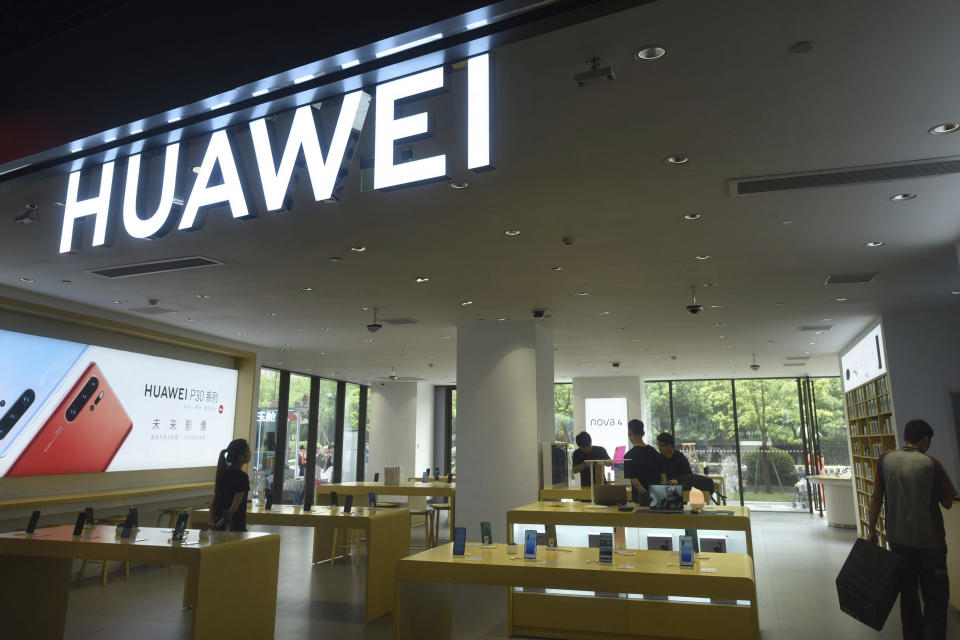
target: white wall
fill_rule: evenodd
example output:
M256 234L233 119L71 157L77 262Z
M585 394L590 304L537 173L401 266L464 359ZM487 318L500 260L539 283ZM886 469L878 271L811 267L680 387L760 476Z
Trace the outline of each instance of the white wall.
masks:
M939 311L935 312L901 312L886 314L882 317L887 353L888 367L898 431L902 440L902 428L910 419L919 418L930 423L935 432L929 453L941 461L955 486L960 485L960 452L952 408L949 404L949 391L960 392L960 311Z
M403 466L407 476L419 476L427 466L433 467L433 387L427 383L407 382L387 382L372 386L370 434L370 456L365 475L372 480L373 473L382 472L385 466Z
M431 470L431 475L435 466L442 466L442 460L434 461L434 386L420 381L417 385L417 393L415 459L415 473L410 475L420 475L428 466Z

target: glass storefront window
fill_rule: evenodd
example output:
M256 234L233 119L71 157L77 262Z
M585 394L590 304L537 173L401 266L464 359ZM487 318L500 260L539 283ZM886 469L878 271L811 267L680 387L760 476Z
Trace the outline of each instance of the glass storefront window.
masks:
M647 382L644 386L644 394L646 399L647 415L645 422L648 431L655 434L672 431L670 408L670 395L669 382Z
M316 484L333 482L334 469L336 405L337 383L332 380L321 379L319 383L320 393L318 406L318 424L315 480Z
M266 476L272 472L276 453L276 432L280 371L263 368L260 373L259 398L258 402L256 439L253 445L253 457L249 466L253 492L256 496L259 491L266 488Z
M456 426L457 404L457 392L455 388L451 390L451 463L450 472L456 474L456 454L457 450L456 443Z
M359 431L359 413L360 385L347 382L346 387L343 441L342 445L343 449L341 472L342 482L356 481L358 435Z
M816 406L816 414L820 436L821 452L826 472L850 473L850 455L847 425L844 410L844 395L840 378L834 377L812 379Z
M284 488L285 500L291 500L295 505L302 502L307 459L307 449L309 430L310 377L291 373L288 401L286 469L284 476Z
M558 383L554 385L555 415L555 441L570 443L574 442L573 387L572 383Z

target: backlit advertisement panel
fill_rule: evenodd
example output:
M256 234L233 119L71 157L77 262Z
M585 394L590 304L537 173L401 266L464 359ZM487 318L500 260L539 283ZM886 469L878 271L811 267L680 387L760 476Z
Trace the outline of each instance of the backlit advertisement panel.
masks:
M213 466L221 450L233 437L237 376L235 370L0 330L0 476L9 477Z

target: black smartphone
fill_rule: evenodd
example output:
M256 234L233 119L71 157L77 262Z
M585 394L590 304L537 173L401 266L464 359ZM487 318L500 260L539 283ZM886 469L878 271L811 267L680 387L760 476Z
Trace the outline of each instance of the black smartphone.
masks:
M226 509L222 512L222 516L224 525L223 531L229 532L233 532L233 514L230 509Z
M491 523L483 520L480 524L481 532L481 544L488 545L492 544L492 530Z
M537 532L534 530L525 530L524 558L526 560L536 560L537 542Z
M347 495L345 498L343 510L344 513L350 513L352 508L353 500L353 495Z
M434 481L439 482L440 480L440 471L438 466L434 470Z
M38 523L41 512L40 510L33 511L25 531L28 534L33 534Z
M122 527L121 534L121 539L130 539L133 529L126 521Z
M182 542L185 537L187 525L189 518L189 514L185 513L178 514L178 516L176 524L171 537L173 542Z
M135 507L130 507L128 514L128 518L130 518L132 523L132 527L135 529L140 527L139 526L138 509Z
M271 491L270 493L268 493L266 497L265 510L272 510L273 502L273 496Z
M135 517L132 508L128 513L123 523L123 527L132 529L135 528Z
M447 482L448 484L452 484L453 482L453 478L452 473L448 473L447 478Z
M373 482L379 482L380 473L379 472L375 472L373 480Z
M72 536L78 536L82 535L84 525L86 517L85 512L81 511L78 515L76 521Z
M86 507L85 510L85 516L86 526L91 527L95 525L94 518L94 512L92 507Z
M599 537L599 563L612 564L613 546L613 537L612 533L601 533Z
M373 491L368 494L368 506L372 509L376 507L376 495Z
M303 506L304 511L311 511L313 504L313 494L309 491L304 491Z
M454 531L453 556L464 556L465 552L466 534L466 527L456 527Z
M546 547L551 550L555 550L557 547L557 538L556 525L550 524L545 525L545 529Z
M336 492L331 491L329 495L330 495L330 505L334 506L338 506L338 496Z

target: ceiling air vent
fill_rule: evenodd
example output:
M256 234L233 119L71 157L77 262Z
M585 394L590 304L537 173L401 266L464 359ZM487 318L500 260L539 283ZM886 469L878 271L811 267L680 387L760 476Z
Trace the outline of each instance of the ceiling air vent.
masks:
M805 356L788 356L784 359L788 360L797 361L803 361L808 360L812 357L808 355L803 355Z
M834 325L823 324L825 325L802 325L798 327L798 331L805 332L817 332L828 331L832 329Z
M960 157L930 159L848 168L834 169L811 172L731 179L729 182L731 195L745 195L808 188L840 186L946 175L960 172Z
M781 366L788 367L796 367L805 366L805 362L791 362L789 363L785 363Z
M93 270L89 273L109 278L117 278L144 275L202 267L220 266L225 263L203 257L193 256L189 257L132 264Z
M874 281L878 274L875 272L871 273L834 274L828 274L825 280L824 284L830 285L837 284L869 284Z
M416 319L412 318L390 318L388 319L382 319L382 322L393 325L407 325L419 323Z
M176 313L176 310L170 309L165 308L153 305L153 306L142 307L138 308L132 308L128 310L146 315L157 315L169 313Z

